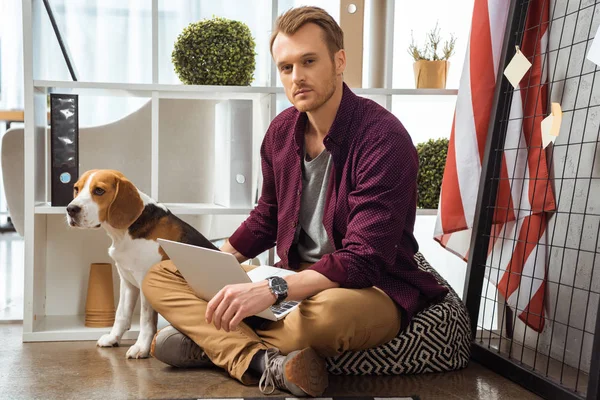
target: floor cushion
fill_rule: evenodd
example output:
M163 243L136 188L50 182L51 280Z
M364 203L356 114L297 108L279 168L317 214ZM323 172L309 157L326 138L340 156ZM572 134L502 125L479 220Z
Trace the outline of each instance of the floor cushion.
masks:
M357 351L349 351L337 356L327 359L327 367L330 373L336 375L382 375L415 374L430 372L440 372L460 369L467 366L470 358L470 347L471 341L470 320L467 310L460 298L443 278L430 266L421 253L416 253L415 258L420 269L430 272L435 276L439 283L449 288L449 292L442 302L432 305L415 315L410 324L389 342L372 349Z

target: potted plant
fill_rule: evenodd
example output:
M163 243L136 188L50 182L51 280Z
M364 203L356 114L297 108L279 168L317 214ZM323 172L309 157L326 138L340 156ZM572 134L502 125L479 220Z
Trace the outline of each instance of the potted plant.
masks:
M409 54L413 57L414 61L413 65L416 88L437 88L445 89L449 65L448 59L453 55L456 39L452 33L450 36L450 40L446 40L439 55L441 39L437 22L435 28L428 33L426 37L426 42L423 48L421 48L415 44L414 39L411 34L412 41L408 49Z
M449 140L446 138L431 139L426 142L420 143L416 146L419 160L418 181L418 198L417 207L423 209L433 209L437 210L446 161Z
M182 83L197 85L220 85L247 86L251 84L255 68L255 41L248 26L242 22L219 17L215 17L189 24L180 34L175 42L171 57L175 71Z

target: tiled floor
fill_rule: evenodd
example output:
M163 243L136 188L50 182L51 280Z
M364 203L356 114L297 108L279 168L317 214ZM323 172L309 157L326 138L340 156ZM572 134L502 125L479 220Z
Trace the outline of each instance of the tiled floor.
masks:
M0 399L124 399L228 397L262 396L257 387L247 387L233 380L220 370L179 370L171 368L153 358L142 360L125 360L125 354L132 341L128 341L118 348L99 348L92 342L21 343L22 327L16 324L0 324ZM385 396L419 395L421 400L462 399L481 399L490 400L515 399L526 400L539 398L521 387L473 362L466 369L452 372L414 376L358 377L331 377L326 396L341 395L355 396L363 394ZM273 394L285 395L277 392Z

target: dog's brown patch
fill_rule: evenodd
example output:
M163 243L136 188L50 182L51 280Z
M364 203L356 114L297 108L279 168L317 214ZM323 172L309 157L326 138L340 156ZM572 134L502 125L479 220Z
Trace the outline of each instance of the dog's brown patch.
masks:
M77 197L80 193L88 179L91 174L98 171L99 170L89 170L83 173L78 180L74 185L73 190L73 198Z
M144 238L148 240L155 240L159 238L181 242L184 233L181 225L173 222L171 215L164 215L157 219L147 217L152 214L150 213L136 222L135 231L130 233L133 238ZM169 258L161 247L159 251L163 260L168 260Z
M97 170L90 183L89 188L92 199L98 204L99 210L99 222L106 222L116 229L126 229L140 216L144 208L143 202L135 186L132 182L125 178L121 172L113 170ZM101 195L96 193L97 189L101 189L104 191Z
M171 222L167 215L162 217L151 231L148 239L155 240L159 238L180 242L183 236L183 232L180 226ZM170 259L160 246L159 251L162 257L162 260Z

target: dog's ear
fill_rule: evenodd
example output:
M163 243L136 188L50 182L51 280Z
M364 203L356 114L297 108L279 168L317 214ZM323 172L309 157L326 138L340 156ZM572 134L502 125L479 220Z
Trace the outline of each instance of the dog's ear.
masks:
M131 181L123 177L117 177L115 193L114 197L108 209L107 216L107 220L110 225L117 229L126 229L140 216L144 208L143 202L136 188Z

